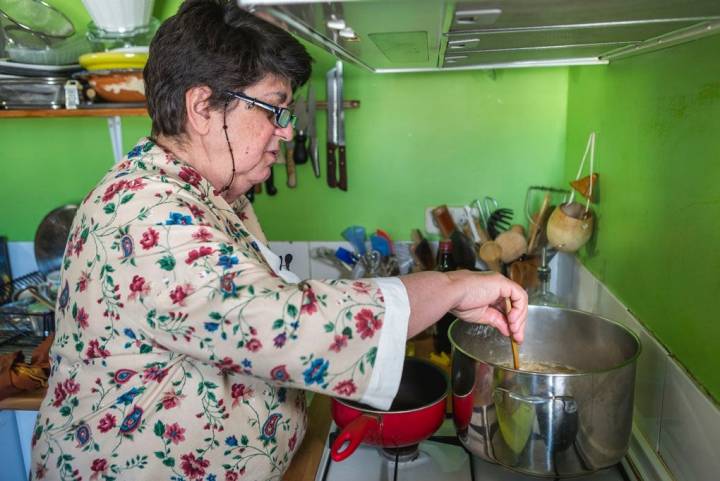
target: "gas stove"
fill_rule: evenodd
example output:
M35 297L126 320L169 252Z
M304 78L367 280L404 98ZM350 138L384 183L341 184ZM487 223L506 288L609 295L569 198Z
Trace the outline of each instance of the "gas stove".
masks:
M339 462L331 461L329 447L338 427L332 423L319 466L315 481L400 481L404 480L417 481L537 481L548 479L524 475L495 464L474 457L461 446L455 434L455 429L451 419L447 419L434 436L414 448L391 451L363 444L346 460ZM575 481L640 481L626 459L617 465L587 476L571 478Z

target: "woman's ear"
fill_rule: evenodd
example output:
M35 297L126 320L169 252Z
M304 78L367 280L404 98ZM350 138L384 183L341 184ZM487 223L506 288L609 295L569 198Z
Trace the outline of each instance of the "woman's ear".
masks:
M187 118L187 124L190 129L201 135L207 135L210 129L211 112L210 105L210 98L212 94L212 90L206 86L195 86L186 91L185 99Z

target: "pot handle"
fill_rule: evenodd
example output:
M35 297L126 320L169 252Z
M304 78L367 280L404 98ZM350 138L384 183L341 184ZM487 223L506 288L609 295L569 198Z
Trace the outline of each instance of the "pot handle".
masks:
M343 460L350 456L364 439L369 430L380 425L379 421L374 417L365 415L361 415L345 426L336 438L331 448L331 457L333 461L338 462ZM345 443L350 443L345 447Z

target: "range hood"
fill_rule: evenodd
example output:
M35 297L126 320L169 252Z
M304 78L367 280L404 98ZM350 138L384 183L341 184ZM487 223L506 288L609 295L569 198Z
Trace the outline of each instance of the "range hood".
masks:
M384 73L568 65L603 64L618 58L685 42L720 31L720 0L480 0L471 2L444 0L352 0L325 2L298 0L237 0L241 6L271 21L298 36L325 49L340 58L377 73Z

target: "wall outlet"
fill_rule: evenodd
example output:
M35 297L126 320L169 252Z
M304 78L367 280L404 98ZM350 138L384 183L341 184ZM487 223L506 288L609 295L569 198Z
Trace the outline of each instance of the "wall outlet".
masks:
M468 220L463 206L448 206L448 209L456 225L459 227L463 226ZM425 229L428 234L441 234L432 214L432 210L436 207L428 207L425 211Z

